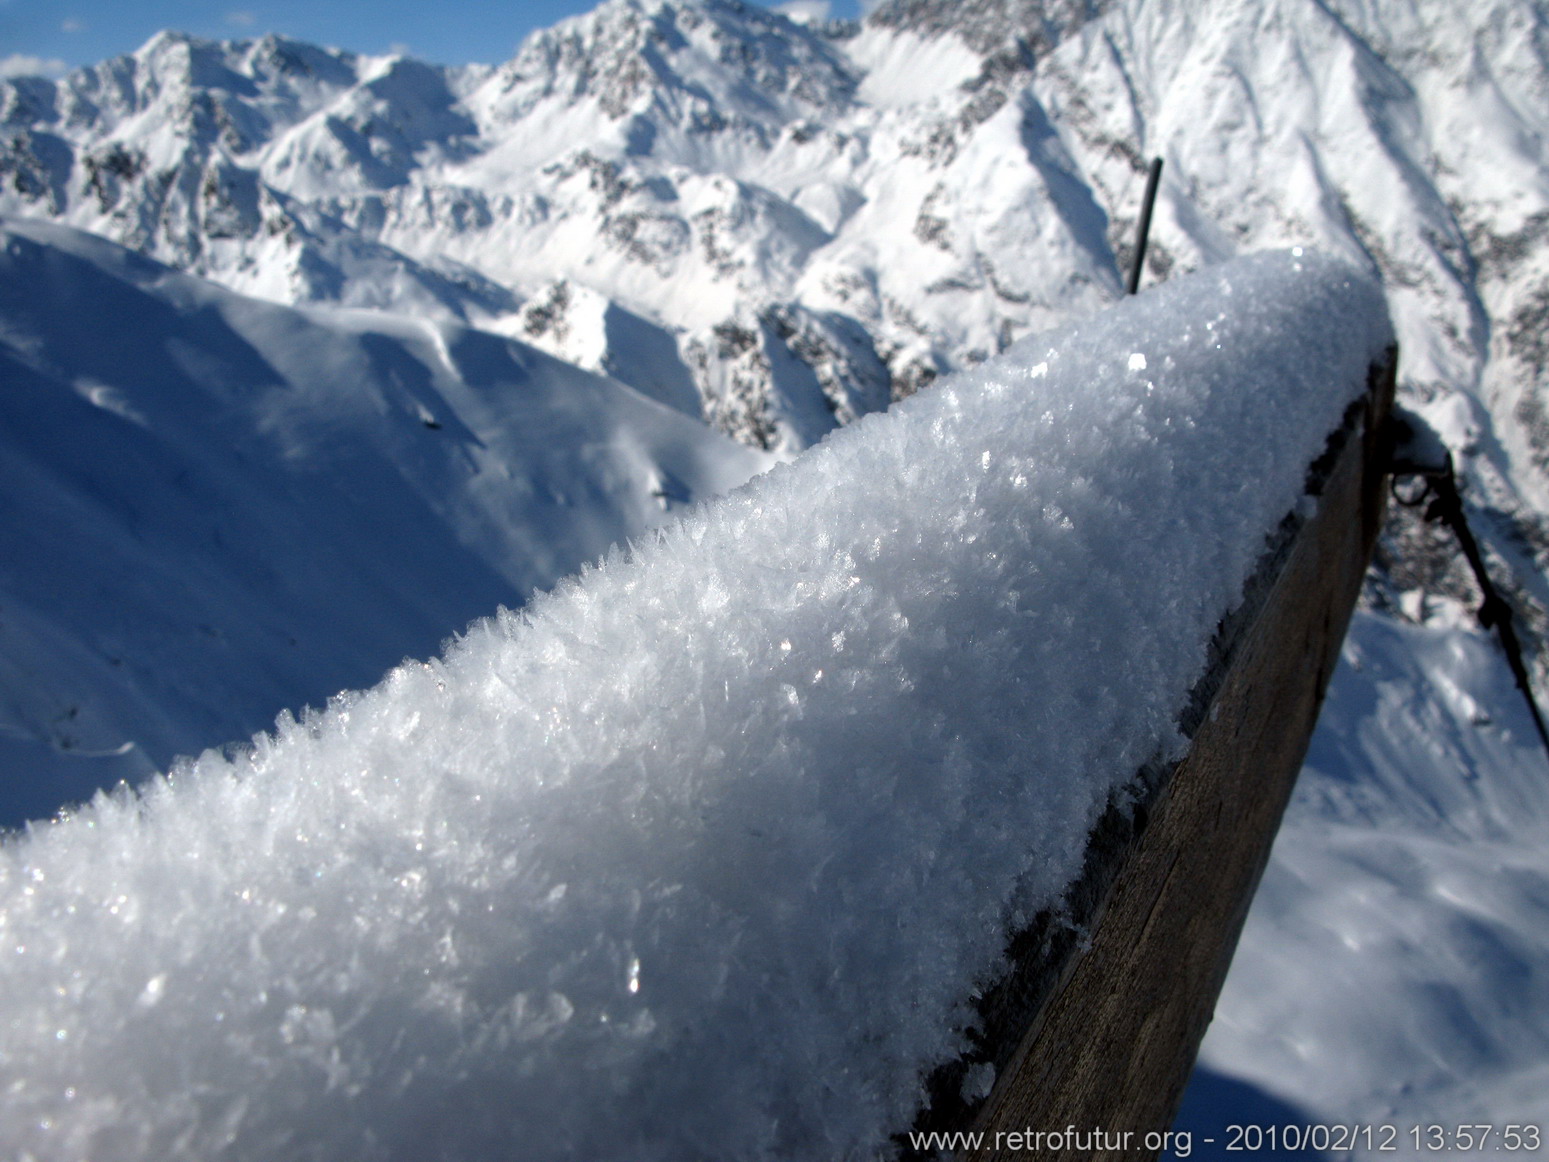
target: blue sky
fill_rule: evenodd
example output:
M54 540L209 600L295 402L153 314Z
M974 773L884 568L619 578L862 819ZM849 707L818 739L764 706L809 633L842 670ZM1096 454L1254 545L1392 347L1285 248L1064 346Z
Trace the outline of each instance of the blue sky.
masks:
M134 50L160 29L171 28L214 39L246 38L272 32L365 53L401 50L437 63L498 62L509 58L526 33L596 6L594 0L343 0L0 0L0 75L38 71L53 73ZM834 16L857 16L860 0L798 0L790 6L767 0L765 7L828 7Z

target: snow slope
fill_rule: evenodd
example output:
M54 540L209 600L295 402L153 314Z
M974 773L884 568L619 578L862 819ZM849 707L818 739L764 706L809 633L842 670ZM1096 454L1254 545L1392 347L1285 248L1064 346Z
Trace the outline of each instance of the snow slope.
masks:
M1428 1133L1417 1148L1411 1127L1489 1125L1496 1130L1486 1149L1446 1152L1469 1157L1545 1157L1549 1146L1505 1152L1501 1135L1508 1124L1544 1126L1549 1077L1549 924L1549 855L1541 842L1549 816L1549 761L1493 644L1468 629L1407 625L1365 610L1357 614L1308 758L1216 1012L1179 1125L1226 1144L1225 1125L1257 1120L1253 1110L1274 1109L1273 1124L1365 1124L1398 1128L1392 1151L1358 1148L1356 1158L1432 1158L1439 1152ZM1202 1147L1196 1157L1231 1157Z
M303 312L243 297L66 227L0 219L0 495L0 825L16 826L123 778L135 781L185 755L247 736L272 724L275 715L371 683L406 656L425 656L475 618L522 601L698 497L720 493L770 462L612 380L589 374L516 342L450 324L363 313Z
M1048 337L863 421L527 606L477 625L440 660L413 664L228 758L213 753L134 794L106 798L0 848L0 1072L8 1147L25 1158L446 1158L731 1159L874 1157L912 1123L930 1067L961 1052L974 989L998 966L1018 915L1052 906L1081 870L1090 826L1145 761L1182 753L1178 719L1208 661L1210 640L1285 517L1302 506L1307 471L1393 337L1379 289L1348 266L1294 251L1218 266Z

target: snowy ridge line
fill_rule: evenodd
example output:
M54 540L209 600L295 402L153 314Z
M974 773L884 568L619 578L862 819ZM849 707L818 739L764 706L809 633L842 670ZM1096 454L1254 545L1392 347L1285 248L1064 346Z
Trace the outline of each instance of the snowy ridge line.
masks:
M914 1119L929 1069L963 1052L974 990L998 971L1007 937L1079 876L1088 834L1112 795L1149 756L1182 753L1177 718L1208 660L1206 644L1304 487L1305 473L1393 336L1378 288L1339 262L1296 252L1247 258L1174 281L875 415L528 605L478 625L440 660L403 666L373 691L347 695L232 757L209 753L135 796L101 797L74 816L0 847L0 1069L6 1148L42 1158L526 1158L661 1159L873 1156Z
M1209 660L1178 716L1179 733L1192 744L1186 757L1170 760L1158 756L1142 765L1129 783L1115 790L1089 836L1082 871L1053 906L1042 909L1009 938L1003 971L975 1000L977 1019L968 1051L934 1070L928 1081L929 1100L909 1134L898 1139L903 1158L935 1157L914 1145L967 1129L983 1130L990 1087L977 1078L992 1077L1005 1089L1028 1084L1017 1077L1037 1051L1050 1003L1069 986L1079 961L1091 948L1121 879L1135 879L1142 839L1163 811L1181 767L1200 758L1192 745L1206 721L1216 722L1223 708L1217 699L1241 665L1253 639L1275 631L1280 615L1272 602L1311 607L1326 599L1337 620L1316 646L1323 658L1304 657L1289 643L1277 642L1269 648L1288 655L1288 665L1313 668L1314 702L1320 701L1380 523L1383 479L1370 462L1384 457L1383 426L1394 392L1398 350L1391 347L1369 371L1367 394L1351 404L1320 455L1307 469L1304 499L1284 515L1243 590L1242 600L1223 617L1210 643ZM1352 523L1360 528L1351 561L1319 561L1318 581L1333 591L1327 598L1285 592L1300 580L1297 557L1311 553L1303 538L1321 539L1309 527L1313 521ZM1175 1095L1197 1051L1197 1035L1180 1044L1173 1080ZM1044 1110L1044 1118L1023 1124L1085 1124L1074 1110ZM1094 1124L1140 1124L1111 1107L1103 1110ZM1222 976L1235 941L1235 923L1220 954ZM1175 1107L1169 1104L1154 1126L1158 1132L1171 1125ZM1294 739L1295 755L1303 753L1315 719L1309 716L1306 735ZM1122 1103L1123 1081L1115 1080L1104 1088ZM1283 762L1287 788L1300 761ZM1261 864L1274 834L1259 836ZM1335 512L1325 510L1325 494L1333 486ZM1109 1056L1120 1073L1129 1065L1122 1055ZM1101 1036L1100 1016L1093 1014L1092 1036ZM1234 886L1225 875L1216 886L1224 893ZM1154 1077L1168 1072L1165 1062L1151 1067ZM1278 789L1267 779L1263 793L1272 797Z

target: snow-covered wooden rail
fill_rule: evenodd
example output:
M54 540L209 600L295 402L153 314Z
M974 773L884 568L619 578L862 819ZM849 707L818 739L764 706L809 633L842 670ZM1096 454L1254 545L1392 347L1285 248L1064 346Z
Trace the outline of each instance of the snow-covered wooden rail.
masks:
M1387 484L1386 420L1393 401L1396 361L1391 351L1367 373L1367 387L1308 471L1307 497L1317 505L1310 518L1291 513L1245 590L1244 600L1220 626L1208 670L1196 686L1183 720L1191 742L1183 759L1140 772L1138 805L1109 808L1092 832L1083 874L1055 909L1041 913L1012 940L1009 967L980 1001L981 1023L974 1050L933 1077L933 1100L917 1130L971 1133L960 1153L972 1159L1145 1158L1160 1154L1303 758L1379 531ZM987 1096L964 1084L988 1063L997 1082Z
M1117 849L1131 845L1124 819L1148 819L1107 900L1095 943L1038 1012L1046 1030L1085 1024L1078 1036L1023 1053L1035 1093L1067 1091L1076 1112L1104 1085L1127 1096L1113 1117L1164 1118L1176 1082L1126 1071L1197 1028L1241 903L1193 880L1193 858L1241 818L1263 833L1278 808L1370 531L1349 506L1350 473L1371 489L1360 425L1317 499L1305 496L1307 473L1349 414L1371 415L1366 371L1393 342L1379 288L1339 263L1294 252L1231 262L1170 283L858 422L812 450L515 613L480 622L440 660L413 664L234 755L209 754L137 795L106 799L0 848L0 1145L18 1157L118 1159L812 1159L877 1156L909 1133L933 1073L971 1048L975 995L1004 973L1007 942L1078 884L1110 803L1137 797L1134 776L1192 755L1142 812L1109 816ZM1151 981L1083 983L1111 957L1123 962L1173 930ZM1261 611L1230 620L1252 594L1288 517L1305 521ZM1221 621L1244 627L1216 696L1199 696ZM1223 768L1195 813L1192 768L1250 755L1246 774ZM1008 1079L990 1100L1007 1117L1029 1116L1025 1085ZM989 1090L990 1068L964 1077L969 1094ZM1081 1065L1082 1040L1117 1047ZM1250 882L1258 854L1232 857ZM1176 996L1156 983L1200 980Z

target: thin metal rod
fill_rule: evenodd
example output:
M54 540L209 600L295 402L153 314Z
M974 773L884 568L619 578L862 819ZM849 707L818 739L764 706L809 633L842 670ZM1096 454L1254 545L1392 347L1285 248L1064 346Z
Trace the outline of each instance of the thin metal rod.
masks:
M1162 158L1158 157L1151 162L1149 170L1137 232L1137 242L1135 255L1128 282L1127 293L1131 295L1137 294L1144 263L1153 208L1163 164Z

